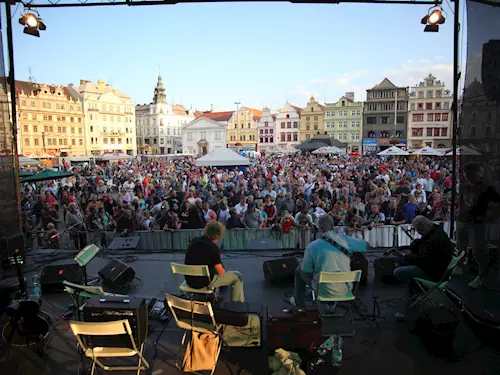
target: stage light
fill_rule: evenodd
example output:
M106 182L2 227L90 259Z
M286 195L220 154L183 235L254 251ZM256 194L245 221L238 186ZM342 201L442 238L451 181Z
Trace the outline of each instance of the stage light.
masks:
M38 13L39 12L29 9L20 17L19 22L21 25L25 26L24 33L30 35L34 36L39 37L40 35L39 31L43 31L46 30L46 26L43 22Z
M425 25L424 32L439 32L439 25L445 23L445 17L443 9L440 7L433 7L429 9L429 10L427 15L422 18L421 23Z

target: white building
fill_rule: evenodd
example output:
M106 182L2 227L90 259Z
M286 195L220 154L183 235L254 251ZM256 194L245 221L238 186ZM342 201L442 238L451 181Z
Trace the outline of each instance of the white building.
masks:
M100 78L96 84L82 79L78 88L70 84L68 88L71 94L83 102L83 107L85 127L86 149L90 155L99 156L104 153L115 152L121 152L136 156L136 142L134 102L127 95L107 84Z
M153 101L149 104L140 105L136 106L137 147L140 153L152 155L163 154L182 153L182 138L181 136L182 126L195 119L183 105L176 105L167 103L165 91L162 80L162 76L159 74L157 85L154 91Z
M446 148L451 147L452 140L452 96L449 90L446 89L444 83L438 80L431 74L411 90L409 98L408 135L408 147L413 148L428 146L436 148Z
M293 106L287 102L284 107L280 109L276 115L276 134L277 144L281 146L295 145L300 143L300 114L302 110L300 107Z
M268 148L274 147L277 143L276 134L276 128L275 115L272 114L270 108L264 108L262 111L262 115L260 119L257 123L258 143L257 151L264 151Z
M217 121L213 119L202 116L184 125L182 129L182 140L183 148L187 150L190 153L197 155L204 155L218 148L226 148L227 126L227 121Z

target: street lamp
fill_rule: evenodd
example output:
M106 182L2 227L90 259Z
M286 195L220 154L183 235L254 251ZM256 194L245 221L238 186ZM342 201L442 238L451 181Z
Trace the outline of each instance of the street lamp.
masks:
M239 142L238 133L238 125L239 105L242 103L237 101L233 103L235 104L237 109L236 108L235 121L234 121L236 132L236 142L234 143L238 143ZM239 152L238 148L237 147L237 152Z

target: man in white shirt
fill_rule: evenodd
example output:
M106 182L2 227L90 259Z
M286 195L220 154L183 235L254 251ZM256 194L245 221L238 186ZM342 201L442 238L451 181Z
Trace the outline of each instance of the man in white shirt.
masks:
M135 187L135 184L132 178L129 178L123 185L123 189L132 196L134 187Z
M242 217L247 209L246 197L242 196L239 203L235 205L236 212L238 217Z

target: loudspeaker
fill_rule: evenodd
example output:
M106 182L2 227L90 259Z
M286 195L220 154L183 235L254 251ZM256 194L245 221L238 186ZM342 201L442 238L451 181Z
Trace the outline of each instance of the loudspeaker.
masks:
M459 321L456 315L449 309L443 306L438 307L433 307L426 310L423 313L416 321L414 330L430 354L433 355L443 357L451 356L453 353L453 346Z
M48 265L43 268L40 278L40 284L42 292L60 292L64 291L63 281L66 281L77 284L82 284L84 275L83 268L77 264Z
M23 233L19 233L11 236L2 238L0 241L0 257L1 263L0 268L8 268L15 264L14 256L17 256L19 264L22 264L24 260L25 246L25 241Z
M382 283L392 285L396 285L400 282L394 277L393 273L395 269L403 262L403 258L398 256L382 256L384 257L377 258L374 262L375 276L375 280Z
M299 266L299 260L295 257L289 257L285 258L280 258L272 260L266 261L263 263L263 267L264 277L267 282L273 283L280 282L289 281L293 282L296 268Z
M132 282L135 276L135 272L133 268L121 261L117 259L112 259L107 265L98 272L99 276L102 278L104 283L111 284L119 286L124 286L127 284Z
M305 349L309 350L317 348L322 344L325 339L322 334L322 328L321 319L317 310L306 310L291 316L269 317L267 324L267 340L268 348L273 349L283 348L289 350Z
M132 334L138 347L146 340L148 327L148 313L146 304L144 298L134 297L108 297L96 296L89 299L83 310L84 322L106 322L127 319L129 322L132 330ZM103 347L130 347L130 340L127 335L119 335L115 336L95 336L91 338L91 343L92 347L102 346Z

